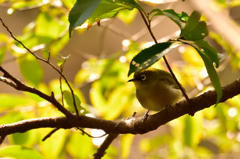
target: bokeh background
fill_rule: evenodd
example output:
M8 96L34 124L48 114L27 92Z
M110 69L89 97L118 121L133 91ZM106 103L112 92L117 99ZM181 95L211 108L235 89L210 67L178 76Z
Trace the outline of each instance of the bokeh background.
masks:
M130 60L142 49L154 44L152 39L140 15L137 10L120 12L116 18L101 21L101 26L93 25L88 31L85 25L74 30L71 39L68 35L68 14L76 0L32 0L28 1L20 0L0 0L0 16L4 22L15 36L38 56L45 58L51 55L50 61L57 66L57 62L63 57L68 57L63 69L63 73L71 83L81 102L81 106L87 111L87 115L110 120L118 120L130 116L135 110L140 118L145 112L136 99L134 92L135 88L132 83L127 83L127 74ZM239 122L240 96L236 96L228 101L198 112L192 117L186 115L172 121L152 132L141 135L133 135L129 134L119 136L108 150L105 158L221 158L237 158L240 154L240 126ZM209 29L209 35L206 39L222 56L221 65L217 70L223 86L239 78L240 56L238 46L233 42L239 40L239 24L240 0L214 0L210 1L204 0L199 3L195 0L182 1L178 0L165 0L143 1L138 3L148 12L155 8L164 9L173 9L178 13L185 12L190 15L193 10L199 10L203 15L202 19L207 21ZM44 142L40 140L52 129L42 129L9 136L3 144L3 148L7 148L11 145L28 147L39 153L46 158L92 158L92 156L103 139L92 139L74 129L70 130L59 130L50 138ZM54 92L59 101L61 97L59 86L59 74L48 65L35 60L30 54L11 38L5 28L1 24L0 29L0 60L1 66L22 81L47 93ZM34 95L17 91L1 82L0 87L0 111L1 117L0 124L12 123L20 120L40 117L57 116L62 115L49 103ZM192 47L180 46L166 55L176 76L187 91L188 96L192 97L213 88L211 84L201 59ZM155 37L161 42L176 38L180 34L178 26L165 17L159 17L152 20L152 27ZM165 64L161 60L153 66L167 70ZM95 136L99 136L102 131L85 130ZM230 35L225 33L234 29L237 33ZM69 90L64 84L63 89ZM207 11L212 11L210 15Z

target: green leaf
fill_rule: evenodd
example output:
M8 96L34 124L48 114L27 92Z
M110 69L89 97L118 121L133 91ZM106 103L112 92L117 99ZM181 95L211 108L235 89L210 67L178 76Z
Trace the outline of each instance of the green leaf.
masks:
M4 46L0 48L0 64L1 64L5 56L6 50L7 52L7 48L8 47Z
M75 112L75 108L74 106L72 93L69 91L65 91L67 90L63 91L63 95L66 102L70 111L73 112ZM81 113L81 110L83 110L83 107L79 104L81 104L81 102L77 95L75 94L74 93L75 101L76 105L79 112Z
M117 16L120 20L127 24L129 24L133 21L136 16L138 12L138 10L136 9L132 9L134 10L124 10L120 11L118 15Z
M14 144L22 145L26 143L28 141L29 135L29 131L28 131L24 133L15 133L11 135L12 141Z
M218 75L214 67L212 60L203 52L199 49L193 46L196 49L203 60L208 73L210 79L217 93L217 99L216 104L221 100L222 96L222 89Z
M169 18L174 22L181 28L179 29L183 29L182 23L186 23L186 22L188 18L188 14L184 12L181 13L183 14L179 14L177 13L172 9L167 9L163 10L157 9L155 9L151 11L150 14L153 13L154 13L152 17L156 16L163 15L167 16Z
M74 6L71 10L69 14L69 20L70 24L69 29L69 37L71 37L71 34L72 30L78 26L81 26L94 12L97 7L101 1L99 0L77 0L77 1Z
M185 119L185 126L183 136L184 134L184 141L187 146L191 147L192 146L193 132L192 134L193 130L192 129L193 125L191 117L187 116Z
M190 16L185 26L181 31L180 38L187 40L191 40L193 41L200 40L207 36L208 34L208 30L205 22L204 21L200 21L201 14L199 12L195 11L190 15Z
M108 18L112 18L116 16L120 11L126 9L131 10L135 8L142 10L142 8L133 0L102 0L101 2L90 18L88 23L89 27L94 23L102 19Z
M33 84L37 87L40 83L42 79L43 75L43 71L41 66L38 60L34 59L36 58L29 54L22 58L21 58L18 60L20 67L21 72L24 78L29 82Z
M15 1L17 2L13 3L11 7L14 9L24 9L22 8L27 9L28 7L28 9L32 8L39 7L39 3L36 1L28 1L30 2L26 1Z
M66 154L62 151L65 150L65 146L67 142L68 138L68 133L70 132L62 129L61 129L57 131L52 135L52 136L45 141L43 142L40 141L38 147L38 149L40 149L42 154L45 156L45 159L58 159L62 158L61 155ZM47 135L45 134L49 132L53 129L51 128L48 128L44 129L40 129L38 132L40 133L38 134L40 139L44 138ZM33 158L28 158L31 159ZM51 111L50 113L52 113ZM54 116L56 116L55 114Z
M215 48L214 48L206 41L203 40L199 40L194 43L198 46L200 50L206 54L211 60L213 62L216 64L216 67L220 66L219 65L218 53Z
M92 85L92 87L90 93L90 99L92 104L97 110L97 111L100 115L100 116L105 113L107 109L106 107L107 103L103 95L102 94L102 89L103 89L100 81L95 81Z
M135 56L132 60L130 64L130 68L128 73L128 77L131 73L145 69L149 67L159 60L160 58L166 54L171 50L179 45L179 43L175 42L162 42L164 43L159 43L152 46L148 48L143 50Z
M135 135L131 134L126 134L122 136L121 139L121 147L122 151L121 158L126 159L124 158L128 158L130 153L130 149L132 145L133 140Z
M65 146L68 152L72 157L73 158L79 159L83 159L90 158L90 154L95 150L95 148L92 142L92 138L87 137L86 135L82 135L81 133L77 132L71 132L71 134L68 140L68 141ZM79 149L79 143L83 144L84 146L81 147L81 149Z
M67 34L65 35L58 40L53 42L52 43L52 44L49 49L52 57L53 56L54 56L60 52L60 50L62 50L68 42L69 40L69 38Z
M107 109L104 115L104 119L109 120L113 120L120 116L124 109L124 108L128 108L129 104L130 103L129 98L131 95L133 91L134 90L128 89L130 88L126 85L123 85L118 87L112 91L108 98L108 102L106 106L107 108Z
M59 37L59 35L62 31L66 29L65 27L58 24L49 14L50 13L44 12L40 12L40 13L37 18L36 23L36 27L35 31L36 35L34 36L45 37L45 38L47 37L51 39L55 39Z
M23 146L9 146L7 147L1 148L0 151L0 157L10 157L20 159L44 159L44 158L40 153L36 151Z
M62 67L63 68L65 63L70 56L71 55L65 56L67 57L60 55L62 54L59 54L59 58L57 58L57 65Z

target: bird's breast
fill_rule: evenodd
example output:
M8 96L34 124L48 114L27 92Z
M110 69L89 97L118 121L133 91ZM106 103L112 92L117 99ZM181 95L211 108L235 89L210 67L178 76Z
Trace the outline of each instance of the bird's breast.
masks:
M156 85L147 87L146 87L143 89L137 89L136 94L137 97L139 101L143 107L149 110L159 111L165 109L166 106L171 105L172 105L179 100L182 96L182 94L180 90L172 87L171 85L161 84Z

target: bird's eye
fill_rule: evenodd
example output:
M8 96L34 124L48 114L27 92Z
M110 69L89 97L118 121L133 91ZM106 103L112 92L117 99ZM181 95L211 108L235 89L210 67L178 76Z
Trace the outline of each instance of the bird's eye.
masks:
M146 80L146 75L141 75L141 79L142 81Z

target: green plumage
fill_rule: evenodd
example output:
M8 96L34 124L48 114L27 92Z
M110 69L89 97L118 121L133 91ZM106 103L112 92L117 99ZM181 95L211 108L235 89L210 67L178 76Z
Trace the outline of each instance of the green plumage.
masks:
M143 107L149 110L160 111L164 109L168 106L175 104L182 97L182 93L178 86L175 82L170 73L167 72L159 69L153 68L149 68L138 72L136 72L133 79L129 80L134 82L136 89L136 94L137 98Z

